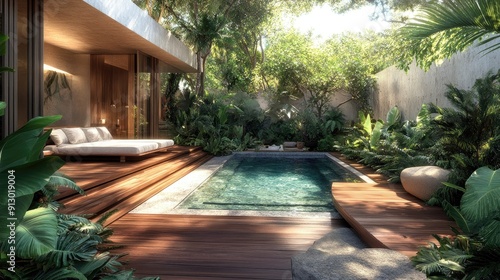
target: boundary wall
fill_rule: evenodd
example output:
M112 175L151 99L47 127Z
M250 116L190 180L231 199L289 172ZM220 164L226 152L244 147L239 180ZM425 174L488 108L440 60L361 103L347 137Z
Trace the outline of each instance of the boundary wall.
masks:
M402 113L403 120L414 120L420 110L422 104L431 102L441 107L449 107L451 106L444 94L447 89L446 85L450 84L460 89L465 89L469 90L473 85L476 79L485 77L488 72L496 73L500 67L500 48L488 54L480 53L484 48L493 44L500 44L500 40L495 40L487 45L480 47L471 47L460 53L455 54L454 56L438 65L435 64L426 72L419 68L413 63L408 72L398 69L394 66L387 68L376 74L378 89L372 97L371 103L373 107L374 115L373 117L377 119L384 119L389 109L397 105Z

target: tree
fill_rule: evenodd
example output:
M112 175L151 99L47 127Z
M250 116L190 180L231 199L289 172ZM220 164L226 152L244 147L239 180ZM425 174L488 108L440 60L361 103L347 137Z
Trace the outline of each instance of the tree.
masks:
M165 5L166 0L133 0L134 3L141 8L147 11L150 16L156 21L160 23L161 23L164 17L166 12Z
M467 0L453 1L449 0L442 3L432 3L424 6L420 9L420 13L406 25L400 29L399 34L402 42L407 41L407 43L403 44L401 53L404 55L399 64L399 67L407 70L414 59L419 67L428 70L434 62L449 58L456 53L462 51L471 46L479 40L478 47L500 38L500 2L497 0ZM500 48L500 43L498 42L489 47L482 50L483 52L496 50Z
M238 55L240 62L243 58L249 62L242 64L251 71L263 58L263 25L272 17L284 11L295 13L303 12L311 8L314 4L324 2L320 0L299 1L271 0L239 1L233 0L229 1L215 0L208 1L192 0L187 1L171 0L133 0L139 7L146 9L152 17L176 35L192 46L197 54L198 70L195 91L199 97L204 93L204 87L206 71L206 63L213 51L213 47L217 46L219 50L225 50L230 56L218 55L223 62L234 58L234 53L229 51L239 48L242 55ZM237 69L230 67L219 72L230 78L247 71L239 69L235 74L231 72Z
M343 87L343 78L341 74L341 62L336 54L336 50L330 46L315 46L310 36L302 35L293 30L287 31L289 32L276 34L273 38L270 38L269 46L267 50L267 57L262 69L270 88L278 97L283 96L296 97L294 98L304 97L313 108L318 118L320 118L326 109L334 93Z

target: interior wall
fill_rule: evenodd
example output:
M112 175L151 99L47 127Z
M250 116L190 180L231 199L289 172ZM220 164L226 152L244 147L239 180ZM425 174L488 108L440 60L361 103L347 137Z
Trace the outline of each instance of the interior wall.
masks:
M133 138L134 124L133 116L134 112L134 80L135 76L134 67L134 55L91 55L91 95L90 102L91 126L106 126L115 138Z
M50 100L44 93L44 115L53 115L60 114L63 116L61 120L54 124L54 126L91 126L90 96L90 55L86 54L76 54L49 44L44 44L44 64L54 67L68 73L67 77L71 90L61 90L59 94L54 95Z

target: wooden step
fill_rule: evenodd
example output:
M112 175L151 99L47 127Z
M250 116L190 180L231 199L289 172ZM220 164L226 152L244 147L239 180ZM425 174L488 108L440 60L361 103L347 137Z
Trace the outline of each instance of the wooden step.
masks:
M110 217L106 219L105 225L109 225L149 199L163 190L181 178L197 168L209 160L214 156L206 154L194 162L187 166L179 170L173 174L163 179L143 190L136 195L127 199L126 203L122 203L116 207L109 210L116 210Z
M202 164L212 157L212 156L199 149L193 151L163 162L159 162L155 165L147 168L143 168L123 176L117 176L117 178L87 189L85 196L77 195L68 196L58 201L66 206L59 211L63 213L80 214L84 214L88 215L92 218L96 218L109 211L115 209L119 209L108 222L108 223L125 214L163 189Z
M85 191L120 178L132 173L136 172L179 157L188 155L193 152L200 150L202 149L199 147L181 147L175 146L166 153L161 153L153 154L141 160L125 162L93 161L89 162L85 161L81 162L68 162L61 168L60 172L66 175L75 181L79 187ZM60 194L56 198L56 200L61 200L71 196L78 195L78 193L70 189L64 188L59 189Z

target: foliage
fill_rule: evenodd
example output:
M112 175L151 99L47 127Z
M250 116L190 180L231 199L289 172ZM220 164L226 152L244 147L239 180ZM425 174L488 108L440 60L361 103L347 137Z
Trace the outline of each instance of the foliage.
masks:
M388 112L385 121L379 120L372 120L369 114L365 115L360 112L358 123L352 128L348 130L348 136L337 147L346 157L357 160L366 165L373 167L379 172L389 177L389 181L394 182L398 182L401 171L405 168L413 166L430 165L433 161L427 152L434 142L430 129L429 123L431 117L427 106L423 105L416 121L410 121L402 122L400 112L397 107L391 108Z
M453 106L452 108L441 108L432 103L423 105L416 121L409 121L402 123L396 120L400 118L398 111L394 108L389 111L386 122L371 120L369 115L360 114L358 123L352 128L348 129L348 136L338 145L338 149L348 157L359 161L376 169L389 177L391 181L398 181L400 172L407 167L423 165L435 165L451 170L449 182L463 186L467 178L473 171L482 166L500 168L500 158L498 152L500 148L500 94L499 73L494 75L488 74L484 79L478 79L471 90L462 90L450 85L445 95ZM452 188L440 188L428 203L433 204L440 204L444 199L455 206L459 203L461 194Z
M465 189L456 186L452 187L464 191L460 204L460 209L444 201L445 209L450 216L454 218L462 232L455 230L456 234L453 238L435 236L439 244L431 243L429 247L421 248L412 260L417 269L426 273L428 277L446 279L500 279L500 265L498 261L500 254L500 202L497 198L500 194L500 170L492 170L486 167L480 167L467 180Z
M338 11L343 12L350 10L359 8L368 5L374 6L374 12L373 17L380 17L389 18L393 15L395 11L405 11L414 9L420 5L428 3L438 2L434 0L355 0L343 1L335 0L331 0L327 2L331 2Z
M500 2L495 0L468 0L454 1L449 0L445 1L433 2L422 7L416 17L405 26L400 29L401 42L408 42L402 46L401 54L406 57L400 61L399 67L407 71L414 58L418 66L426 70L434 63L450 57L456 53L464 50L472 45L479 40L478 46L481 46L499 38L500 27L499 23L500 9ZM490 52L500 48L500 44L497 42L482 51Z
M124 278L120 276L118 257L101 250L100 245L110 241L106 240L111 234L110 230L102 226L102 222L93 223L82 217L60 214L56 212L59 205L51 199L57 194L57 188L64 186L82 192L74 182L56 172L64 163L59 157L40 157L51 130L44 132L44 127L60 119L61 115L33 118L19 129L0 141L0 174L4 179L0 185L0 219L9 223L2 226L0 232L0 276L11 279L133 279L129 271L130 277Z
M500 168L500 159L499 155L500 145L500 86L499 82L500 76L500 71L494 75L490 73L484 78L477 79L471 90L462 90L450 85L445 95L452 105L452 108L441 108L431 103L430 112L436 114L431 123L437 129L433 130L437 135L438 140L431 151L435 159L441 166L451 169L450 182L462 186L467 178L473 171L482 166L489 166L493 168ZM438 202L444 199L456 205L461 195L452 189L444 188L438 192Z
M206 95L200 102L190 94L185 94L177 101L180 105L174 119L178 131L178 135L175 140L182 145L191 145L202 146L204 150L215 155L223 155L231 152L244 150L257 144L255 136L248 132L246 125L250 125L248 118L252 118L258 114L256 106L249 100L240 104L244 111L239 107L232 103L230 98L220 98L213 95ZM182 110L185 106L188 110Z
M339 68L342 81L342 88L353 97L350 101L354 101L363 112L367 113L372 112L368 101L370 96L376 91L376 81L374 75L387 67L394 64L395 60L391 45L396 43L391 41L392 39L388 34L378 33L371 31L366 31L362 33L348 33L332 37L325 45L330 50L329 54L337 57L337 61L341 63Z

